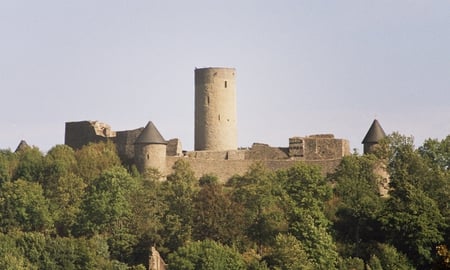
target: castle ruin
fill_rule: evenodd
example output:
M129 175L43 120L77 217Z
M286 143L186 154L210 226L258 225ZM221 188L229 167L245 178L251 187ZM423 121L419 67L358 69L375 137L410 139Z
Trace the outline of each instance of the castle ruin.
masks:
M135 165L141 173L150 168L156 168L164 175L169 174L174 163L181 158L188 161L197 177L207 174L215 174L222 182L237 174L244 174L253 163L262 162L268 169L276 169L287 168L299 161L319 165L324 173L333 172L343 156L351 154L348 140L335 138L332 134L313 135L300 137L296 136L289 138L286 147L275 147L260 143L255 143L249 148L237 148L236 85L236 72L234 68L202 68L195 70L195 142L193 151L187 151L183 150L179 139L165 140L151 120L145 127L123 131L113 131L109 125L96 121L67 122L65 126L65 144L77 150L90 142L111 141L116 145L119 156L124 164Z

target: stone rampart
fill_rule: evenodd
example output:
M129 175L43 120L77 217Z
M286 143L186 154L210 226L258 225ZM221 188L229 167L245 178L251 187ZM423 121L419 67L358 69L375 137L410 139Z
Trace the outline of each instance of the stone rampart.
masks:
M116 136L114 140L118 153L118 154L122 161L123 162L128 165L134 164L135 151L134 147L134 143L144 128L139 128L137 129L125 131L120 131L116 132Z
M96 121L80 121L78 122L66 122L65 127L65 144L75 149L79 149L83 146L89 143L93 143L105 141L109 138L112 138L116 136L115 132L112 131L109 125Z
M272 170L285 169L294 166L296 163L301 162L312 165L318 165L321 169L323 175L334 172L335 169L342 159L324 160L311 160L307 161L291 160L260 160L262 161L254 160L220 160L206 159L183 157L167 157L166 174L170 174L172 172L172 168L175 162L180 159L184 159L189 163L197 178L198 178L206 174L212 174L218 177L220 182L224 183L234 175L242 175L246 173L252 164L258 162L262 162L268 169Z

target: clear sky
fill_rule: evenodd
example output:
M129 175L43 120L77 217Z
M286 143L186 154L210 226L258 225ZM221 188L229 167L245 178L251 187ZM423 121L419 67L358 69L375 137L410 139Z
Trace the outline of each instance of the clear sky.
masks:
M361 142L375 116L388 134L394 131L415 137L416 145L421 145L427 137L442 139L450 133L450 0L424 0L262 1L233 0L223 1L82 0L72 1L66 0L0 0L0 149L15 149L22 138L44 151L64 142L64 126L66 121L97 120L107 123L116 131L143 127L151 119L166 139L179 137L185 150L193 150L194 122L194 67L235 67L237 74L238 135L240 146L249 146L254 142L268 143L273 146L287 146L289 137L333 132L336 137L350 139L351 148L361 149Z

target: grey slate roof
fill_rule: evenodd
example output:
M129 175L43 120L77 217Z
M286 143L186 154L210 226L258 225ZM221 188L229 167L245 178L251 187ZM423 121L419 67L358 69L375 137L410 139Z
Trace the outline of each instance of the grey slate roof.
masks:
M367 133L362 142L363 144L366 143L377 143L386 136L386 135L383 129L379 123L378 120L375 119L369 129Z
M167 142L162 136L155 126L150 120L144 129L138 137L135 142L135 144L167 144Z

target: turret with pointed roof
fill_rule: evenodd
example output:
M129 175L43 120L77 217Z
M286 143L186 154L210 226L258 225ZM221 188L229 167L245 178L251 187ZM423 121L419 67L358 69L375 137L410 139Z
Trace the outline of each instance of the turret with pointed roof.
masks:
M364 154L367 154L372 152L373 151L373 147L379 143L381 139L382 139L387 136L386 135L383 129L377 119L375 119L369 129L367 133L362 142L364 146Z
M149 168L153 168L158 169L160 173L165 174L166 164L166 159L167 141L163 138L161 134L153 123L150 120L136 140L134 144L135 146L135 163L139 171L143 173Z
M153 123L150 120L144 129L138 137L135 142L135 144L167 144L167 142L162 136L158 130Z

